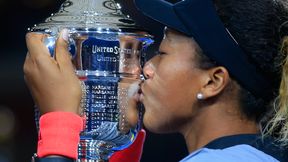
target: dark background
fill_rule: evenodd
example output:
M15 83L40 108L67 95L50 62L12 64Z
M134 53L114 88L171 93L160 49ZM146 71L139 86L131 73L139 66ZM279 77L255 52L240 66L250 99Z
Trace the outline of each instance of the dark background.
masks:
M33 102L28 90L24 84L22 68L26 53L25 38L26 29L42 21L52 13L57 11L63 0L0 0L0 30L1 34L0 51L0 162L29 162L32 155L36 150L37 135L34 122L34 116ZM144 151L141 162L171 162L178 161L184 157L187 153L183 139L178 135L156 135L149 132L144 147ZM139 24L149 29L154 36L157 42L161 41L162 26L144 17L136 10L131 0L126 0L122 2L123 12L130 15ZM158 43L155 43L149 51L157 49Z

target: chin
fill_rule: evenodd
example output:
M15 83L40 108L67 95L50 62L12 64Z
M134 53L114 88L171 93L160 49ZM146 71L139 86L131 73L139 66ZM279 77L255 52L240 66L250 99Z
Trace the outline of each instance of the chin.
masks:
M152 120L148 117L147 113L144 113L143 122L144 127L151 132L156 133L158 132L153 121L154 120Z
M144 117L143 121L144 127L148 130L153 133L161 134L165 133L169 133L169 130L167 130L168 127L163 125L162 124L161 126L162 122L158 120L154 121L156 120L151 120L151 119L147 117L145 119L145 115L144 113Z

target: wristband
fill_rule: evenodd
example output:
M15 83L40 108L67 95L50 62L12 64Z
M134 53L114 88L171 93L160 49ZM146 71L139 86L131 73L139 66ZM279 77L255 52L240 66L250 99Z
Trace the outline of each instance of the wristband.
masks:
M37 154L40 158L51 155L58 155L68 157L73 159L77 159L78 144L80 140L80 133L83 128L83 119L76 114L68 112L52 112L42 115L39 122L39 130L38 143Z
M36 154L32 157L32 161L30 162L76 162L72 159L63 157L52 157L38 158L37 154Z

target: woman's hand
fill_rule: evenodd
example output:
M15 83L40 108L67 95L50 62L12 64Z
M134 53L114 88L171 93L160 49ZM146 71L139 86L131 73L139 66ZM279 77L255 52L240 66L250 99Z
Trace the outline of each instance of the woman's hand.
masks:
M58 111L71 112L79 114L79 110L81 98L81 86L80 82L75 73L70 54L68 50L68 30L64 29L61 33L56 43L55 58L51 57L47 47L42 43L46 36L44 34L34 33L28 33L26 36L26 40L28 51L24 65L24 76L26 83L30 90L35 102L40 110L41 114L44 114L48 112Z

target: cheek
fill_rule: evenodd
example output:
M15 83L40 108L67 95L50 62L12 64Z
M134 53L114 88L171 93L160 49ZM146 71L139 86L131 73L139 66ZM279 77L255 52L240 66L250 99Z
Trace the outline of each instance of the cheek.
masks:
M175 62L170 64L169 68L166 66L162 68L160 64L159 66L159 70L158 68L157 71L153 79L153 80L155 84L150 84L154 87L151 87L151 91L155 91L155 98L156 98L163 103L162 104L166 107L179 107L184 106L190 103L191 105L192 98L198 86L197 75L197 74L193 69L189 63L189 62Z
M179 121L182 121L184 119L190 118L192 114L192 106L195 101L194 95L195 91L195 87L193 85L193 77L183 68L178 67L178 69L171 67L171 69L163 69L162 71L160 66L154 76L152 80L148 80L145 88L149 89L149 95L147 95L146 101L144 103L146 110L144 118L144 123L147 128L151 131L159 133L167 131L169 132L169 129L176 129L173 127L178 127Z

